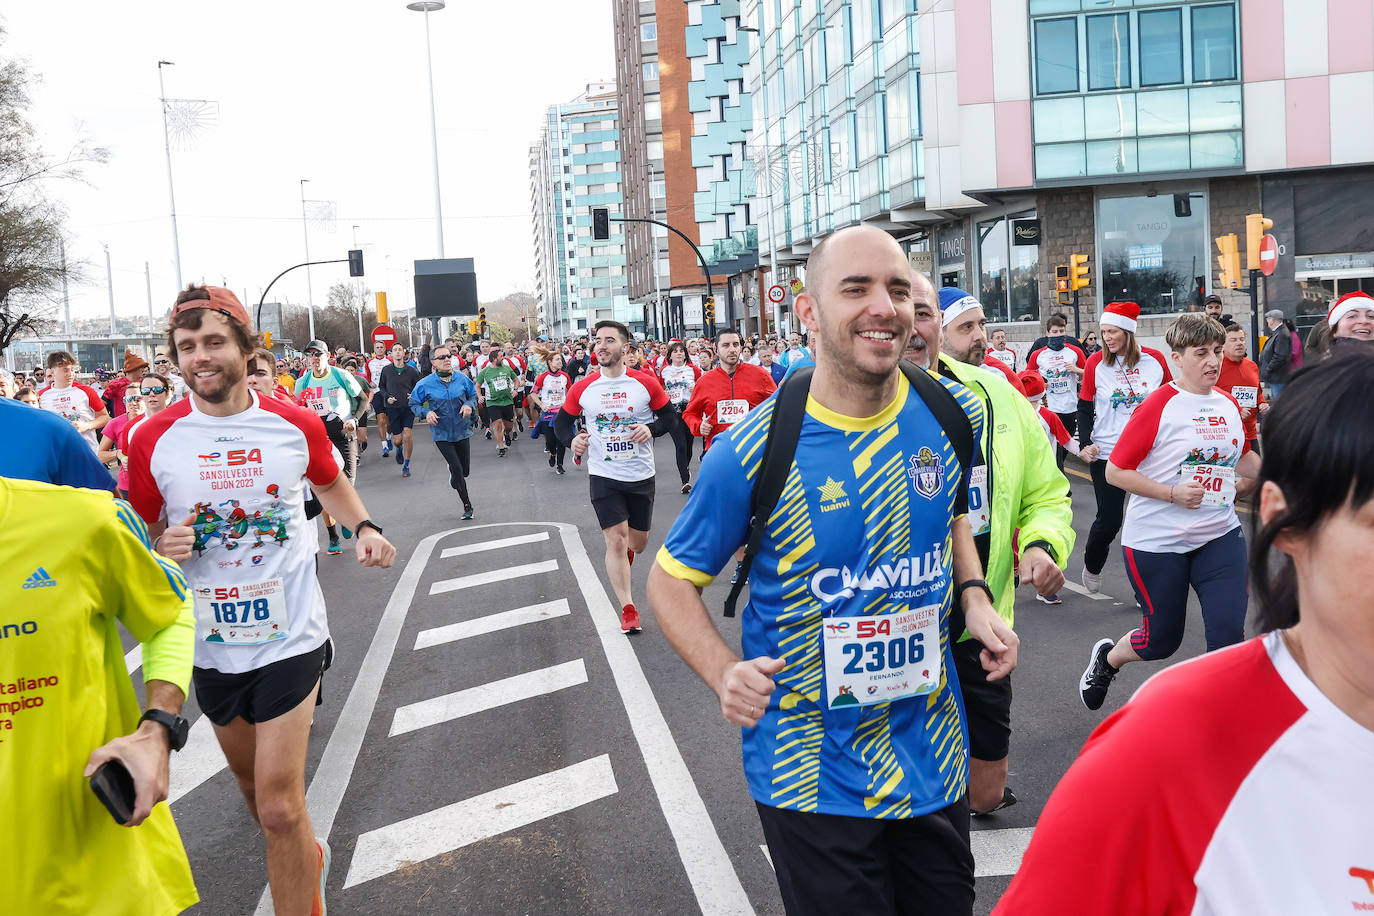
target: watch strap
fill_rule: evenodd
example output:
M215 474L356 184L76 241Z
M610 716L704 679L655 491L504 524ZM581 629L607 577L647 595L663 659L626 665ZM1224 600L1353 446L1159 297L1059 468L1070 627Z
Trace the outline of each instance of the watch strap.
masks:
M989 584L983 579L971 579L958 583L955 587L954 602L957 607L962 608L962 596L968 590L972 588L977 588L983 590L987 595L991 603L995 604L995 598Z
M370 528L377 532L379 535L383 534L383 529L369 518L361 521L355 526L355 530L360 531L365 528Z
M142 714L140 721L151 721L163 726L168 732L170 750L179 751L185 745L189 724L185 719L178 715L159 709L149 709Z
M1037 539L1024 545L1022 552L1031 548L1037 547L1045 551L1055 563L1059 562L1057 555L1053 548L1047 540L1041 539Z

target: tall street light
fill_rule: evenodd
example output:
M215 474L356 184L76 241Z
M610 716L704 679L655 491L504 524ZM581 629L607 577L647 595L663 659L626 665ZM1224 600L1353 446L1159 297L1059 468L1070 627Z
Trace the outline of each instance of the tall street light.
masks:
M158 70L160 93L160 100L164 130L164 142L167 164L169 188L169 197L171 212L171 223L177 286L179 291L182 287L182 280L179 244L173 183L172 163L170 155L170 138L167 119L167 103L162 70L164 66L173 66L173 62L159 60L157 64Z
M313 293L309 263L310 259L308 243L308 224L304 186L310 180L305 178L299 180L302 209L302 220L305 250L307 289L307 300L309 324L309 333L312 341L316 338L313 308Z
M775 201L773 193L772 170L772 153L769 142L768 77L767 57L768 49L762 32L757 28L737 25L736 32L754 33L758 37L760 56L760 82L762 98L764 175L767 191L768 213L769 257L769 286L779 283L776 240L777 234L774 218L774 209ZM781 333L782 304L774 304L774 320L776 332ZM759 333L764 334L762 326Z
M415 0L406 4L407 9L425 13L425 27L428 82L431 124L436 238L437 242L437 257L441 259L445 257L442 218L442 207L440 190L439 161L437 141L437 124L435 112L434 90L429 23L429 12L445 9L446 0Z

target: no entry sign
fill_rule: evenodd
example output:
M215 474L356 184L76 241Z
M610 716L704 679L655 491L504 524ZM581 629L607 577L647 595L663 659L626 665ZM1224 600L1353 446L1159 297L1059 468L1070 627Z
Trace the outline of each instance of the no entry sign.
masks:
M1265 234L1262 238L1260 248L1260 271L1265 277L1273 274L1277 265L1278 251L1279 246L1273 235Z
M372 331L371 338L374 344L380 342L384 344L389 348L396 342L397 336L395 331L390 325L384 324L380 324Z

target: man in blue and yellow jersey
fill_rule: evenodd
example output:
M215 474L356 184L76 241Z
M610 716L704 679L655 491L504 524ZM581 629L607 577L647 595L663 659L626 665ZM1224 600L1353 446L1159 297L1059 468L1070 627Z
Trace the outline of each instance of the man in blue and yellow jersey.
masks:
M179 714L191 675L195 630L190 592L177 566L151 551L146 527L127 504L101 492L0 477L0 729L0 808L10 829L0 832L0 884L5 888L6 912L21 914L111 914L117 916L171 916L198 902L187 858L167 803L170 752L185 743L186 724ZM86 782L107 760L129 771L136 794L127 824L116 824ZM142 715L121 647L119 624L140 640L148 711Z
M805 414L785 488L768 522L750 581L750 600L741 617L743 660L716 632L699 592L730 559L748 533L750 495L777 396L750 411L706 456L697 486L661 550L649 584L659 623L673 647L718 695L724 717L742 728L744 766L788 912L970 913L974 894L967 802L967 734L951 649L951 612L985 645L984 677L1003 678L1015 667L1017 638L992 606L967 518L967 471L955 457L952 435L902 373L898 364L913 329L916 302L929 314L936 292L923 277L914 278L902 250L889 235L873 227L852 227L833 234L812 252L796 312L819 344ZM957 381L939 380L968 417L977 441L984 416L978 399Z
M1062 569L1075 543L1069 487L1029 400L1005 381L1001 371L989 371L983 363L987 350L986 319L980 302L956 289L957 295L941 295L944 310L931 321L918 322L913 348L925 344L912 361L925 365L928 354L938 354L939 375L962 383L983 401L986 417L978 460L970 476L970 522L999 614L1012 626L1017 571L1021 583L1034 586L1043 600L1054 599L1064 580ZM974 814L987 814L1015 803L1016 795L1007 787L1012 689L1010 677L990 682L978 677L982 645L966 632L956 640L953 653L963 695L970 740L970 806ZM1019 569L1015 557L1015 543L1020 543Z

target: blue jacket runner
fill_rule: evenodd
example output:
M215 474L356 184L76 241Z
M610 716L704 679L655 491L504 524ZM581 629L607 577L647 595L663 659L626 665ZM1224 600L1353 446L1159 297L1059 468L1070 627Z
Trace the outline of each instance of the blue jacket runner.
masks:
M477 396L473 382L464 374L455 372L446 383L436 372L425 376L410 393L409 406L416 419L417 425L423 422L429 411L434 411L438 417L438 424L431 428L432 436L435 441L458 441L471 437L473 433L471 421L460 414L464 405L471 407L473 417L477 409Z

